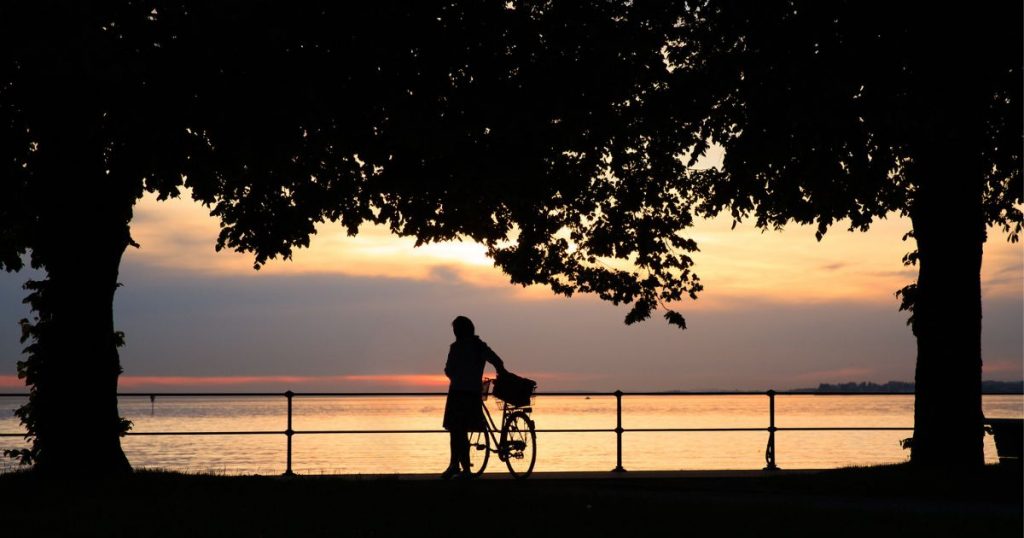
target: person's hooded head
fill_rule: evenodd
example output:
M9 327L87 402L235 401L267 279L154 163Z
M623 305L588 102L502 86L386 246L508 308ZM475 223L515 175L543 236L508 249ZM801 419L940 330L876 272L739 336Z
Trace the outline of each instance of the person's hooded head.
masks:
M475 334L475 328L471 320L464 316L457 316L452 322L452 326L454 334L457 340L461 340L473 337Z

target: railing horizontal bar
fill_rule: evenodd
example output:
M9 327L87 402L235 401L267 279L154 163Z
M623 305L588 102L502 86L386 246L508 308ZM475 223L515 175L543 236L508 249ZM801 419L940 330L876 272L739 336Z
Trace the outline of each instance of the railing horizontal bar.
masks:
M624 428L623 432L644 432L648 433L655 432L764 432L770 429L766 427L752 427L750 428Z
M535 392L534 396L545 396L574 397L578 396L587 397L591 396L604 397L615 397L615 392L593 391L588 392Z
M768 427L751 427L749 428L624 428L623 432L645 433L670 432L756 432L771 431ZM432 433L446 433L446 430L294 430L293 435L326 434L409 434ZM197 431L193 432L125 432L128 436L187 435L285 435L286 431ZM775 431L911 431L914 427L795 427L791 428L779 427ZM615 433L615 428L605 429L536 429L536 433ZM0 437L20 437L25 433L0 433Z
M447 433L447 430L440 430L297 430L293 431L293 435L302 435L311 434L315 435L324 434L414 434L437 433Z
M813 392L776 391L775 396L863 396L914 396L915 393L895 392ZM997 393L983 393L983 395L1013 395L1015 394Z
M447 433L447 430L315 430L303 431L295 430L292 435L323 434L407 434L430 433ZM187 435L284 435L285 431L229 432L215 432L206 431L202 432L126 432L126 436ZM536 433L614 433L615 429L536 429ZM25 433L0 433L0 437L23 437Z
M913 427L792 427L794 428L777 427L775 431L900 431L913 430Z
M183 432L179 431L163 432L127 432L123 435L130 436L164 436L193 435L207 436L222 435L284 435L286 431L199 431Z
M447 430L297 430L293 432L294 435L309 434L407 434L430 433L447 433ZM535 429L535 433L614 433L615 429Z
M295 392L295 399L300 397L307 398L354 397L381 397L404 396L429 397L447 396L447 392Z
M285 392L132 392L130 393L117 393L119 397L285 397ZM293 393L293 397L401 397L446 396L446 392L313 392L309 393ZM708 392L623 392L622 396L765 396L768 391L710 391ZM820 393L781 391L775 391L775 396L913 396L914 393L865 392L826 392ZM613 397L615 392L537 392L535 396L601 396ZM982 396L1020 396L1024 393L995 393L983 392ZM0 393L0 397L28 397L29 393Z
M163 397L227 397L235 396L244 397L279 397L283 398L286 396L284 392L240 392L236 393L228 392L176 392L172 393L150 392L144 393L118 393L118 397L148 397L152 396Z
M562 429L557 428L553 429L534 429L538 433L615 433L615 428L603 429L580 429L566 428Z
M738 396L765 396L766 391L730 391L726 392L714 391L676 392L665 392L658 391L654 392L622 392L623 397L632 396L729 396L733 395ZM552 394L550 393L542 393L545 394Z

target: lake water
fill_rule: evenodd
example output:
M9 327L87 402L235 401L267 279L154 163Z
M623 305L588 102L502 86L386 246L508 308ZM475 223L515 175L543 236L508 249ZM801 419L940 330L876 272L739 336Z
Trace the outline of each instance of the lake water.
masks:
M447 434L442 433L296 434L293 438L293 469L299 474L344 473L435 473L445 468L448 461ZM280 433L263 435L127 436L121 442L134 467L237 474L277 474L285 471L286 437ZM121 413L134 422L134 432L283 431L287 425L285 397L158 397L152 406L148 397L124 397L120 399ZM763 469L768 432L626 432L623 436L623 467L629 470ZM445 397L294 397L293 428L297 431L350 430L439 430ZM623 396L623 428L766 428L769 422L767 396L730 395L700 396ZM898 443L913 433L909 431L776 432L776 462L782 469L827 468L906 461L908 454ZM813 427L911 427L913 423L913 396L868 396L781 395L776 397L776 426L780 428ZM608 471L616 465L615 433L557 433L539 432L536 471ZM539 429L613 429L616 425L616 404L613 396L539 396L535 400L533 416ZM1024 396L985 396L983 409L987 417L1024 418ZM23 431L11 413L24 399L0 397L0 433ZM26 446L19 437L0 437L0 449ZM986 461L998 462L992 437L985 436ZM493 457L487 472L508 472ZM11 463L3 462L0 470L13 468ZM491 413L500 416L491 400Z

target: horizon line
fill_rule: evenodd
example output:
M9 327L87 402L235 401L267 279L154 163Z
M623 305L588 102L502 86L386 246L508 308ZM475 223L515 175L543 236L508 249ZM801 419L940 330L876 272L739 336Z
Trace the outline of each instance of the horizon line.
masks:
M147 394L159 392L149 389L181 387L236 387L261 384L270 385L290 384L297 385L334 383L352 385L364 385L371 384L409 388L416 387L441 389L450 383L444 374L352 374L348 375L327 375L209 376L141 376L123 375L119 377L118 390L127 389L124 393ZM673 389L622 391L628 393L672 394L701 393L729 394L734 393L798 392L816 391L823 385L859 385L916 384L912 381L891 380L886 382L862 381L821 382L815 387L797 386L785 389L764 388L698 389ZM26 388L25 380L13 375L0 375L0 389ZM550 380L567 377L563 373L523 372L526 377ZM573 394L598 393L614 394L615 390L602 391L590 389L563 389L549 392ZM981 383L1024 383L1024 378L1011 380L985 379ZM322 394L326 393L359 394L354 392L342 390L334 391L311 390L307 393ZM272 394L290 392L301 393L303 391L243 391L239 394L257 392ZM367 394L382 393L400 393L393 391L368 391ZM29 392L15 394L0 393L6 396L26 396ZM401 394L415 394L415 392L404 392Z

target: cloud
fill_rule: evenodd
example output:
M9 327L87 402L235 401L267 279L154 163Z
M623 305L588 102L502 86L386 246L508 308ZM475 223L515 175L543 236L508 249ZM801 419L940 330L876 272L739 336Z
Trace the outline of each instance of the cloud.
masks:
M262 390L293 390L298 392L314 389L325 389L335 392L372 389L435 391L445 389L449 380L442 374L382 374L380 375L331 375L309 376L281 375L241 376L143 376L123 375L119 380L119 390L128 392L144 390L165 389L179 390L192 388L233 390L258 388Z
M169 376L123 375L118 379L119 392L180 392L190 390L208 392L256 391L283 392L289 390L296 392L364 392L368 391L407 392L441 392L446 391L449 381L444 374L408 374L345 375L324 375L302 376L291 375ZM525 377L541 382L594 377L572 373L528 371L519 373ZM0 375L0 388L14 392L21 392L25 390L24 380L12 375Z
M21 379L14 375L0 375L0 388L5 389L25 389L25 380Z
M1019 379L1024 366L1020 361L1000 360L996 360L994 361L985 361L983 365L983 371L987 374L999 374L1010 373L1015 374L1015 379Z
M435 265L429 269L429 273L431 280L450 283L457 283L463 281L462 272L458 267L450 265Z
M682 306L690 328L682 332L656 319L628 327L621 322L626 310L590 297L523 301L512 286L485 288L460 280L423 280L326 274L299 275L252 273L241 276L152 271L151 267L129 262L122 269L115 310L115 327L126 332L127 344L120 354L128 377L311 378L306 385L336 391L340 383L312 381L337 376L441 375L450 339L450 320L459 313L472 317L481 335L515 372L541 375L542 390L785 389L818 382L912 380L916 353L914 340L893 298L879 303L848 301L780 302L761 296L716 296L713 289L699 301ZM1017 376L997 364L1021 362L1023 310L1020 297L986 299L983 342L987 379ZM17 320L28 314L19 285L25 275L0 274L0 374L13 375L21 353ZM349 380L354 390L373 390L371 381ZM266 390L300 390L277 383Z
M867 233L844 233L842 223L821 241L814 240L814 227L792 225L784 233L763 231L744 223L733 230L730 218L697 221L685 234L696 240L702 251L693 254L696 272L700 274L707 290L715 290L715 296L756 296L775 301L846 301L889 302L893 292L914 279L915 268L901 268L900 259L913 246L900 240L911 223L901 218L878 220ZM508 287L508 278L485 256L485 248L470 241L427 244L414 249L414 239L394 237L385 226L363 226L357 236L350 237L338 225L320 224L308 248L295 250L292 261L272 260L260 272L272 274L325 274L429 280L450 280L454 278L482 287ZM252 255L225 251L214 253L213 246L220 228L208 209L190 200L186 191L182 198L159 202L150 194L138 203L132 227L133 237L143 245L141 249L130 249L125 260L157 270L186 271L200 274L245 276L252 273ZM986 247L984 275L988 295L1022 295L1024 275L1019 245L991 241ZM545 288L533 287L516 292L518 297L525 300L551 298Z
M127 345L121 352L126 378L251 379L231 386L283 389L282 378L334 390L344 382L358 388L402 386L396 376L439 376L451 338L449 322L457 313L471 316L482 335L516 372L535 372L544 390L784 389L808 383L846 380L883 381L914 378L915 343L892 293L913 279L915 270L898 265L908 245L898 240L909 224L897 219L877 223L868 234L833 232L817 243L811 230L795 226L784 233L763 233L748 226L730 232L728 220L702 221L692 231L703 250L694 256L705 287L699 301L675 305L687 318L689 329L681 332L656 318L627 328L621 321L628 307L616 307L590 296L556 297L547 288L512 286L472 242L412 247L412 240L394 238L383 229L367 228L354 239L328 226L289 262L276 261L255 273L248 255L212 251L218 225L201 206L185 199L160 203L142 200L132 231L144 247L126 253L114 310L116 326L127 333ZM1024 299L1020 245L986 244L984 279L1000 278L1000 287L985 286L984 346L987 374L1020 375L999 365L1021 363ZM0 274L0 374L12 375L21 353L17 320L29 314L20 285L28 274Z

